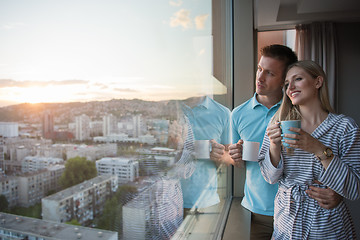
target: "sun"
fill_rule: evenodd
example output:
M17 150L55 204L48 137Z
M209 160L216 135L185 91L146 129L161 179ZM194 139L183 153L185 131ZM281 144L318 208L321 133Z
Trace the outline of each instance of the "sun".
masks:
M47 86L41 87L40 85L35 87L21 88L10 88L6 90L3 89L1 94L3 98L13 102L22 103L43 103L64 102L73 101L74 93L74 89L70 89L65 86Z

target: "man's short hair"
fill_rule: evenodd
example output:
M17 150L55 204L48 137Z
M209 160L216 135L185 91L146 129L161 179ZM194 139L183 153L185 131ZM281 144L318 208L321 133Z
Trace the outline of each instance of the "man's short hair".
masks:
M284 62L285 64L285 69L290 65L298 61L298 59L296 53L290 48L286 46L277 44L273 44L275 45L270 45L263 47L260 51L261 56L270 57Z

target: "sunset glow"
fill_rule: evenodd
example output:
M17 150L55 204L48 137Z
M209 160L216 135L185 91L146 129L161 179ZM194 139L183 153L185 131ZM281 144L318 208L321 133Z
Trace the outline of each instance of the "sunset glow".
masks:
M205 7L202 3L177 1L166 1L162 4L153 5L151 1L143 1L141 5L136 1L110 1L105 4L100 0L88 5L86 0L75 3L69 0L59 2L39 0L30 1L20 0L16 1L0 1L0 34L2 41L0 45L0 106L19 103L60 102L107 100L116 98L154 100L183 99L205 92L210 94L227 92L223 85L212 76L211 6Z

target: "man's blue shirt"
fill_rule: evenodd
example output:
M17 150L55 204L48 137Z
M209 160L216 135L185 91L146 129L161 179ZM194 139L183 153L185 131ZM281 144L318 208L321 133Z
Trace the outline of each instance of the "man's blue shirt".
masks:
M265 132L269 122L279 107L281 102L277 103L273 107L269 109L257 101L255 92L253 97L244 103L237 107L232 112L232 133L233 143L237 143L239 139L250 141L260 142L260 149L261 147ZM274 212L274 200L278 187L277 183L272 185L265 181L261 173L259 164L256 162L245 161L246 165L246 177L244 191L244 197L241 204L247 209L255 213L264 215L273 216Z
M195 140L209 140L213 139L222 144L230 144L231 139L230 134L230 110L224 106L218 103L209 97L205 97L204 101L192 108L185 105L183 107L184 113L188 118L192 128ZM199 208L212 206L213 205L219 203L220 199L217 193L217 172L215 163L209 159L196 159L196 167L194 172L189 179L181 179L181 185L183 193L184 208L190 208L194 207Z

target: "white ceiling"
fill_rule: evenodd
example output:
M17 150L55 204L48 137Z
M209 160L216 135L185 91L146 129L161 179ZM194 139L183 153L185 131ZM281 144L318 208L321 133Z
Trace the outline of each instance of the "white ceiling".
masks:
M254 21L255 27L259 30L265 30L280 29L293 28L296 24L314 21L336 21L340 22L347 21L360 21L360 0L254 0Z

